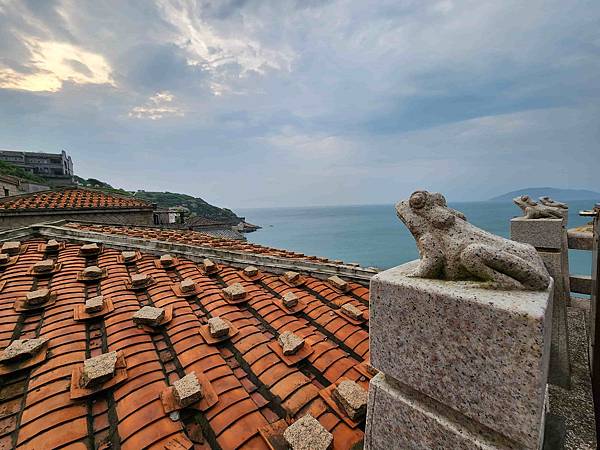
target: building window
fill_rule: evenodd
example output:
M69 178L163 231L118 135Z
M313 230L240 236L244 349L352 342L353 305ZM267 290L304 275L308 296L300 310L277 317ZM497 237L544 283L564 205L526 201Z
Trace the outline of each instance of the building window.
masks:
M6 197L10 195L9 188L8 190L5 186L3 189L4 189L4 196Z

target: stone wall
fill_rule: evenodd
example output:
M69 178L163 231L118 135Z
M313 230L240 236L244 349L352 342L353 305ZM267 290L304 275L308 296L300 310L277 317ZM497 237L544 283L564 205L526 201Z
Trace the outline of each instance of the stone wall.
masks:
M17 195L23 193L18 189L18 185L0 179L0 197L10 196Z
M42 212L38 213L35 212L0 214L0 230L5 230L23 227L38 223L66 220L87 221L97 223L139 225L153 225L153 210L92 210L88 211L53 212L51 213Z

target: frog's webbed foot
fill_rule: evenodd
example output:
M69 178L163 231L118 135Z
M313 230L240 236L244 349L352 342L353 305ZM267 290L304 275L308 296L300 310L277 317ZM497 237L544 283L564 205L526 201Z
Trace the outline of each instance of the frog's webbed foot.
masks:
M440 272L441 266L441 262L433 258L422 258L419 263L417 267L409 276L413 277L424 278L437 278Z
M436 245L435 241L430 235L426 234L418 239L417 243L420 253L421 258L418 267L409 275L413 277L426 278L439 278L443 268L444 256L440 249Z
M471 244L463 250L460 258L463 265L471 274L483 280L494 282L506 289L519 289L542 290L547 288L550 281L548 273L536 265L524 259L507 252L501 251L485 245L479 244Z

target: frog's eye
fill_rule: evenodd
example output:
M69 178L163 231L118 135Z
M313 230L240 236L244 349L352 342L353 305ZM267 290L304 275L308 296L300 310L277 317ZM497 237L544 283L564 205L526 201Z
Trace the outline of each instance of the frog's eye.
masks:
M427 197L425 192L421 191L416 191L418 192L413 193L410 198L409 201L409 206L413 209L420 209L424 207L425 206Z
M527 195L522 195L521 198L521 200L526 202L529 201L529 196Z

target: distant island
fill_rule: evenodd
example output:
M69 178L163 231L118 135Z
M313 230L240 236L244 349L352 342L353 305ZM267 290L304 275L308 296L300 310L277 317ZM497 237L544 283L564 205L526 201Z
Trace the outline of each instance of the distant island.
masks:
M497 202L503 202L510 201L514 198L521 195L530 195L535 201L541 196L548 196L556 200L562 201L583 200L591 200L600 202L600 193L588 190L574 189L564 189L548 187L532 187L517 190L492 198L488 201Z

